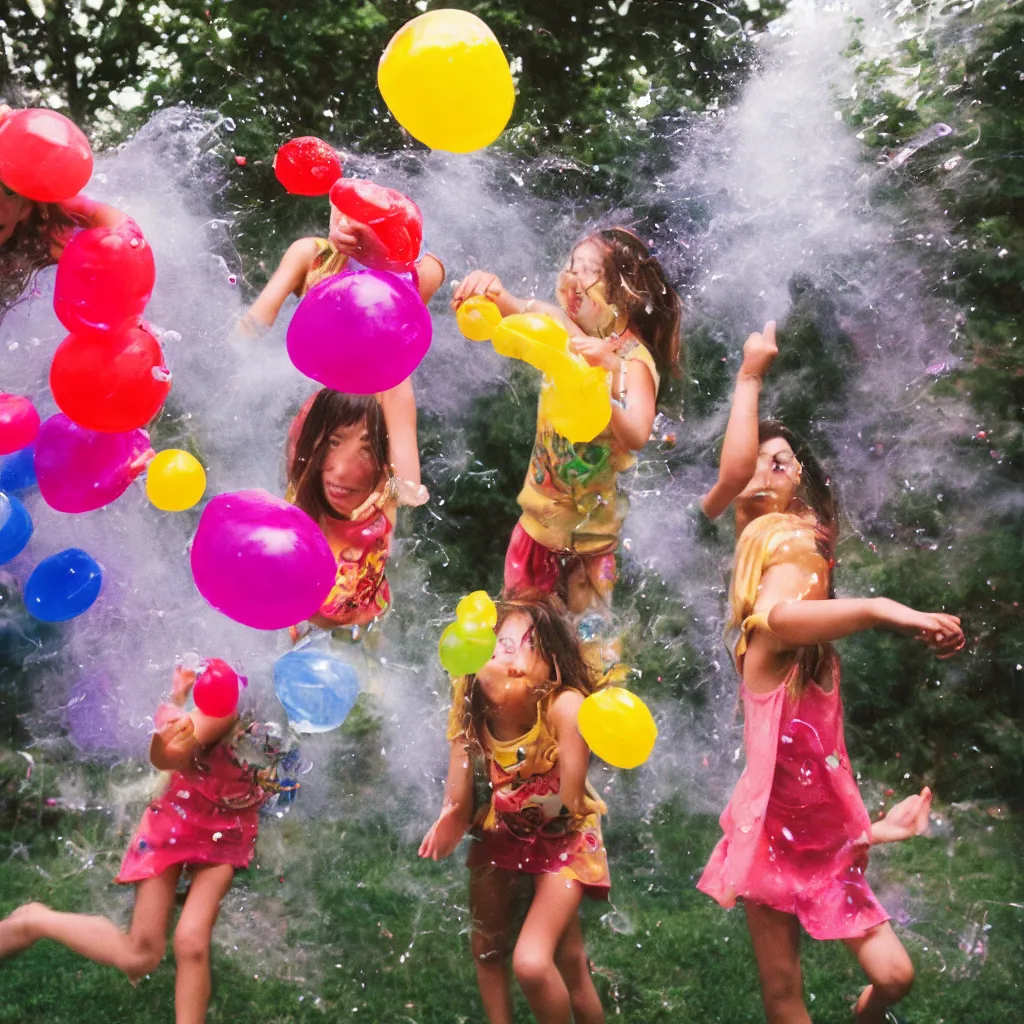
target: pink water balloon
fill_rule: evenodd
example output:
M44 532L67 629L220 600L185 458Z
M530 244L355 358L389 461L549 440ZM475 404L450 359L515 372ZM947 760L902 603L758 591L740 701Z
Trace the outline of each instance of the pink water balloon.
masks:
M115 331L137 324L152 293L155 281L155 265L152 250L138 225L130 218L115 228L99 227L78 232L67 245L59 261L54 290L54 309L59 320L71 332L94 330Z
M330 388L347 393L372 394L394 387L409 377L423 359L432 339L431 317L414 286L394 274L382 271L362 270L330 277L313 288L299 304L287 331L287 351L294 365L307 376Z
M38 434L40 423L40 417L31 400L25 396L4 393L0 393L0 455L6 455L20 450L33 442Z
M35 449L34 464L40 491L47 504L59 512L80 513L103 507L120 497L142 470L153 453L148 433L141 429L120 433L98 432L79 427L63 414L57 414L46 420L40 427Z
M322 530L305 512L262 490L249 490L219 495L211 500L203 510L191 548L191 566L197 589L213 607L234 620L257 629L278 629L292 626L316 614L335 583L336 563Z

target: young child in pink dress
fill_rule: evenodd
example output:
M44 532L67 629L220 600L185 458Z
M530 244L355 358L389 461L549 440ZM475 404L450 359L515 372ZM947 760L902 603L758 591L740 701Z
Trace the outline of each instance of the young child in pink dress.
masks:
M577 912L584 896L605 900L611 884L599 819L606 809L586 780L590 752L577 727L578 708L592 689L591 672L558 600L533 590L502 601L498 606L497 643L493 657L476 675L456 679L448 730L451 752L443 811L420 845L419 855L437 860L449 856L470 828L474 839L469 852L472 946L484 1010L491 1024L513 1024L508 974L509 946L519 879L529 878L534 883L531 904L511 957L513 969L537 1021L551 1024L603 1024L605 1018L590 973ZM474 804L474 760L486 764L490 797L479 809Z
M766 1016L774 1024L810 1024L803 1000L799 950L800 925L815 939L841 939L857 957L869 981L854 1009L859 1024L883 1024L887 1008L908 993L914 976L911 962L865 878L869 845L918 835L927 829L931 795L928 788L895 806L883 820L872 823L862 801L845 746L838 657L829 642L878 626L909 634L946 657L965 645L959 619L946 613L921 613L886 598L835 600L830 586L838 513L830 482L807 447L779 423L758 423L760 381L776 355L774 323L747 340L723 448L719 479L702 503L705 513L714 519L735 499L737 543L727 634L741 679L746 767L721 818L723 834L697 886L725 907L742 900L757 959Z
M164 956L169 921L179 877L185 870L192 881L172 940L177 967L175 994L176 1024L202 1024L212 988L209 961L212 930L235 871L251 864L258 831L259 806L278 788L276 771L288 745L275 726L240 721L236 715L215 719L198 712L182 710L196 677L194 672L177 667L171 701L158 709L149 753L154 767L172 773L165 791L150 803L128 847L116 882L136 885L135 908L127 933L106 917L60 912L37 903L25 904L0 923L0 958L22 951L44 937L55 940L96 962L121 969L133 984L155 969Z

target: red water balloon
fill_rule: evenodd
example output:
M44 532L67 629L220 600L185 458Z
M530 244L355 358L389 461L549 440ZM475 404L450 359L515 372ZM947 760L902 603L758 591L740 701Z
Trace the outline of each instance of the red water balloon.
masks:
M274 162L275 175L289 193L307 196L326 195L335 181L342 176L343 168L340 156L329 144L316 137L306 136L293 139L281 146L277 152Z
M101 332L71 333L55 351L50 372L50 387L57 405L66 416L81 427L102 432L125 432L144 426L156 416L169 393L171 376L165 365L161 347L152 334L142 328L130 327L114 333Z
M152 250L137 224L131 218L115 228L97 227L78 232L67 245L59 261L54 290L54 309L61 323L70 331L102 330L115 331L138 322L152 293L155 281L155 265Z
M85 186L92 174L93 158L88 139L75 124L57 111L40 108L30 108L14 111L0 125L0 179L7 188L30 200L46 203L63 202L73 197Z
M0 393L0 455L5 455L21 450L34 441L39 431L40 417L31 400L24 396L4 393Z
M423 220L421 211L413 201L399 191L364 180L343 178L337 181L330 190L330 202L350 219L370 226L381 242L391 265L384 267L374 267L371 261L362 261L373 269L396 270L396 263L409 268L418 258L423 236Z
M240 685L244 685L244 677L240 677L230 665L218 658L206 659L205 667L196 680L192 693L196 706L200 712L211 717L222 718L231 715L236 711L239 697Z

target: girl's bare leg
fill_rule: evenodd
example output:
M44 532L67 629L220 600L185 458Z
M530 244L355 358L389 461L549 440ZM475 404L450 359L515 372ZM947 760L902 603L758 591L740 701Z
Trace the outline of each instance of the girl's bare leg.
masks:
M490 1024L512 1024L512 1008L508 972L508 937L518 880L514 873L495 868L484 868L471 871L470 888L470 905L473 921L472 948L482 1003Z
M856 1021L860 1024L884 1024L886 1008L900 1001L910 992L914 978L914 968L905 949L895 934L890 924L886 922L873 929L864 937L844 940L844 944L855 954L870 983L862 992L855 1007Z
M211 992L210 949L212 932L223 899L230 887L234 873L232 865L205 865L193 869L193 881L173 936L173 948L177 966L175 990L176 1024L203 1024Z
M180 866L172 866L160 875L137 883L132 921L127 934L106 917L56 911L38 903L26 904L0 923L0 957L7 956L27 948L40 939L49 938L98 963L113 966L124 972L133 984L157 967L164 956L168 923L173 903Z
M799 925L796 917L747 900L744 907L758 967L763 1003L768 1024L812 1024L802 998L802 975L799 957Z
M572 1017L574 1024L605 1024L605 1015L592 979L589 962L584 947L582 931L578 914L570 922L555 955L555 962L568 990L572 1008Z
M534 896L513 954L513 970L538 1024L567 1024L571 1019L572 1009L569 989L555 962L556 953L573 919L577 916L584 890L580 883L559 875L536 875Z

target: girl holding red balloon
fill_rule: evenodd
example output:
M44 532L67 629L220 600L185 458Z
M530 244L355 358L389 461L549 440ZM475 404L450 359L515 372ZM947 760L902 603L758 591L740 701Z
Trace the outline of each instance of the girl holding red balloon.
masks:
M14 110L0 103L0 313L19 298L38 269L58 262L69 240L78 229L94 227L117 228L128 219L121 211L80 194L92 172L92 154L86 137L64 116L46 109Z
M473 954L484 1009L490 1024L513 1024L508 974L508 959L538 1023L545 1024L603 1024L605 1016L591 978L578 914L582 898L606 899L611 885L599 818L607 809L586 780L590 751L577 726L580 706L593 689L592 675L560 601L537 591L525 591L498 602L495 653L477 673L456 679L448 730L451 753L443 810L420 844L419 856L436 860L450 856L470 827L473 837L468 857ZM526 877L534 883L532 899L513 951L511 941L519 883ZM474 760L486 763L489 796L479 808L474 798Z
M557 433L551 424L540 417L529 469L519 498L522 514L509 543L505 564L505 590L531 585L559 595L578 619L597 611L599 619L608 617L616 574L616 550L629 502L617 488L618 475L635 464L635 455L649 440L663 379L678 371L680 302L657 259L633 232L617 227L589 234L573 248L557 286L558 306L512 295L492 272L472 271L455 290L452 306L456 311L467 298L480 295L493 300L503 316L533 311L546 313L568 327L571 349L592 365L608 370L613 410L608 427L590 443L572 443ZM619 657L617 640L592 653L608 671Z
M121 969L134 984L157 967L165 954L167 931L179 878L184 870L192 882L172 939L177 967L175 998L177 1024L203 1022L211 990L210 953L212 930L235 871L250 865L257 836L259 807L277 789L277 768L288 752L286 740L276 734L276 726L241 721L236 713L240 677L221 659L210 659L200 676L180 666L175 669L171 700L157 710L149 757L156 768L172 773L165 791L148 806L126 853L116 881L137 886L132 922L127 932L105 917L57 911L38 903L25 904L0 923L0 958L12 955L47 937L95 961ZM185 713L184 706L191 691L198 709Z

